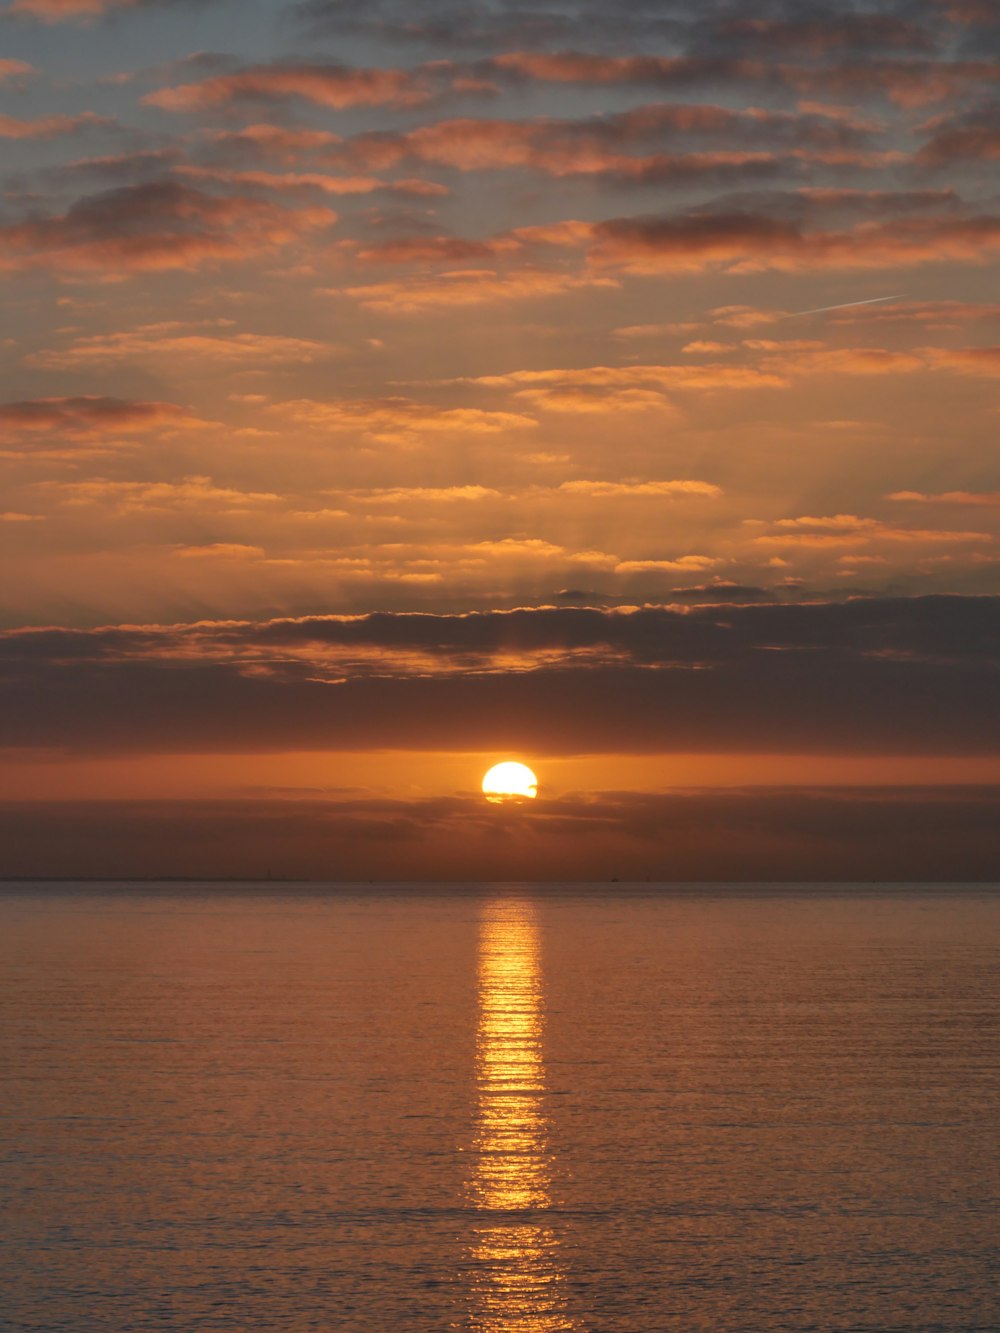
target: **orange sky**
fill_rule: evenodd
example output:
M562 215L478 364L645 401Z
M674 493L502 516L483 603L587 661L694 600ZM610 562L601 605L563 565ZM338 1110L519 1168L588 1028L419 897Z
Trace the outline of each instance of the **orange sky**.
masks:
M781 0L766 6L657 0L623 9L600 0L483 4L256 0L249 6L110 0L9 0L1 7L0 412L0 706L0 800L256 799L348 790L412 801L474 791L488 763L514 753L535 764L550 794L726 787L995 783L1000 749L997 706L1000 322L996 17L989 6L933 0L875 0L863 9Z

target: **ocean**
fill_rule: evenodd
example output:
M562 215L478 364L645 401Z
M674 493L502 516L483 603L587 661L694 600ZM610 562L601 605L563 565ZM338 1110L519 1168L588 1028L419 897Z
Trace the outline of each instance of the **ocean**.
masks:
M1000 1329L1000 966L1000 890L989 886L324 885L144 884L6 884L0 890L2 1292L4 1333L211 1331L610 1333L848 1330L966 1333Z

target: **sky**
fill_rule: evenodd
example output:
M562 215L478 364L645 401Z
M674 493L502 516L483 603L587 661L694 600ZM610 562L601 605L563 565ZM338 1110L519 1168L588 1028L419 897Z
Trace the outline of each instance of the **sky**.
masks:
M1000 454L1000 187L1000 22L991 0L635 0L303 0L0 0L0 848L0 876L281 875L326 878L993 878L1000 858ZM540 782L531 805L484 803L481 774L501 758L530 763Z

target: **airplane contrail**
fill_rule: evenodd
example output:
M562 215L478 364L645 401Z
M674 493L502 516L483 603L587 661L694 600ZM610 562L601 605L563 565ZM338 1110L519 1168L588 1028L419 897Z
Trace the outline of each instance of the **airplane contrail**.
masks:
M903 294L894 295L840 304L808 310L803 312L795 312L786 316L786 318L800 317L817 313L823 313L848 308L886 302L894 300L903 299Z

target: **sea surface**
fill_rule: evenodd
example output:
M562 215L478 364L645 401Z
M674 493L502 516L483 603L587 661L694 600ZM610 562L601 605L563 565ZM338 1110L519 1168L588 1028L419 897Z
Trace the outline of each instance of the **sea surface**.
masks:
M5 1331L117 1330L550 1333L896 1330L1000 1330L1000 891L993 887L357 885L32 885L0 888L1 1328Z

